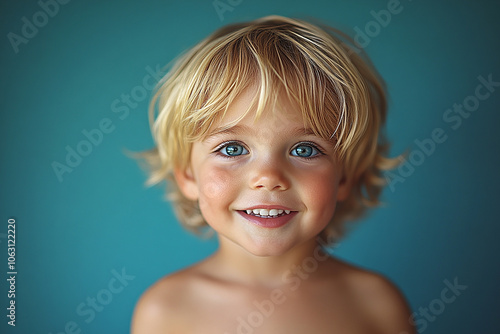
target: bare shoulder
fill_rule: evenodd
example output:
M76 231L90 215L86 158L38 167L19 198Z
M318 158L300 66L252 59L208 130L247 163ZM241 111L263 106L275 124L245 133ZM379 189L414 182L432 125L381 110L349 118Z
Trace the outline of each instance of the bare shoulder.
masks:
M153 334L160 333L164 334L173 333L179 333L179 330L182 326L182 314L178 311L184 309L183 305L192 293L190 292L191 286L190 282L193 278L192 269L189 268L167 276L158 281L145 291L137 303L134 312L131 329L131 334Z
M388 279L380 274L356 267L341 261L337 260L338 267L345 282L352 294L353 299L374 326L382 333L412 334L416 331L409 321L411 311L403 295L397 287Z

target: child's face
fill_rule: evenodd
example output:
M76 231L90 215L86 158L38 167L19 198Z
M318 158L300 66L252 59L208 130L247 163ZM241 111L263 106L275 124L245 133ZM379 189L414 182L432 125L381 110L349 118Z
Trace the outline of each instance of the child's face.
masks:
M205 220L219 235L221 240L230 240L256 255L263 256L280 255L306 242L314 242L315 237L323 230L333 216L336 202L345 198L348 193L347 185L341 181L342 176L332 143L314 135L310 130L304 128L301 114L294 105L282 100L276 112L267 109L255 123L251 112L235 126L225 131L218 130L242 115L251 101L255 91L248 90L232 103L226 115L219 124L215 124L207 139L193 143L190 168L186 171L176 171L176 178L183 193L190 199L197 200Z

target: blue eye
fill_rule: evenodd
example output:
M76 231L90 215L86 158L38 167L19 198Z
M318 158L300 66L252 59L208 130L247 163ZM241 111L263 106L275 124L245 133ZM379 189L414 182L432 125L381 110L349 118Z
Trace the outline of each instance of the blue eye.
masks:
M249 153L247 149L241 145L236 143L230 143L226 145L219 149L219 152L226 156L230 156L230 157L248 154Z
M313 157L321 153L318 149L311 145L308 145L302 144L297 146L291 151L291 155L294 156L300 157L307 158Z

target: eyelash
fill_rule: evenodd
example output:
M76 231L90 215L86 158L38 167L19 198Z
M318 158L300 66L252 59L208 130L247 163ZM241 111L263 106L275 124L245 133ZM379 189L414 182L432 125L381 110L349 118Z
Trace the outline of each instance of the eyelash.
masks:
M297 157L308 160L311 160L319 157L325 155L324 151L316 144L312 142L304 141L306 142L300 142L295 145L291 150L291 152L297 148L301 146L309 146L316 150L317 150L318 154L308 157L303 157L297 156Z
M242 156L240 155L232 156L221 153L221 150L229 146L233 145L237 145L242 146L245 150L250 151L244 144L238 141L227 141L220 144L214 149L212 153L214 153L218 156L225 158L231 159L236 158ZM301 146L309 146L316 150L319 153L313 156L307 157L295 156L303 159L310 160L317 158L320 156L325 155L324 151L316 144L312 142L304 141L306 142L300 142L293 146L293 147L290 151L290 153L297 148Z
M218 145L213 151L216 155L221 157L224 158L232 159L235 158L242 156L240 155L232 156L221 153L221 150L225 148L226 147L233 145L237 145L242 146L245 150L249 151L244 144L238 141L227 141Z

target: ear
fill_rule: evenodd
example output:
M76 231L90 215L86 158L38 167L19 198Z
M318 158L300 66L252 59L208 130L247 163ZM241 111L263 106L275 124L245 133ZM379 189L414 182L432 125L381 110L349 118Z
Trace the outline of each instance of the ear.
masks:
M337 201L341 202L345 200L346 200L350 193L351 189L351 184L344 175L341 179L340 179L337 191Z
M189 166L187 169L174 169L174 175L175 179L180 190L185 197L191 200L196 201L198 200L199 194L198 190L197 183Z

